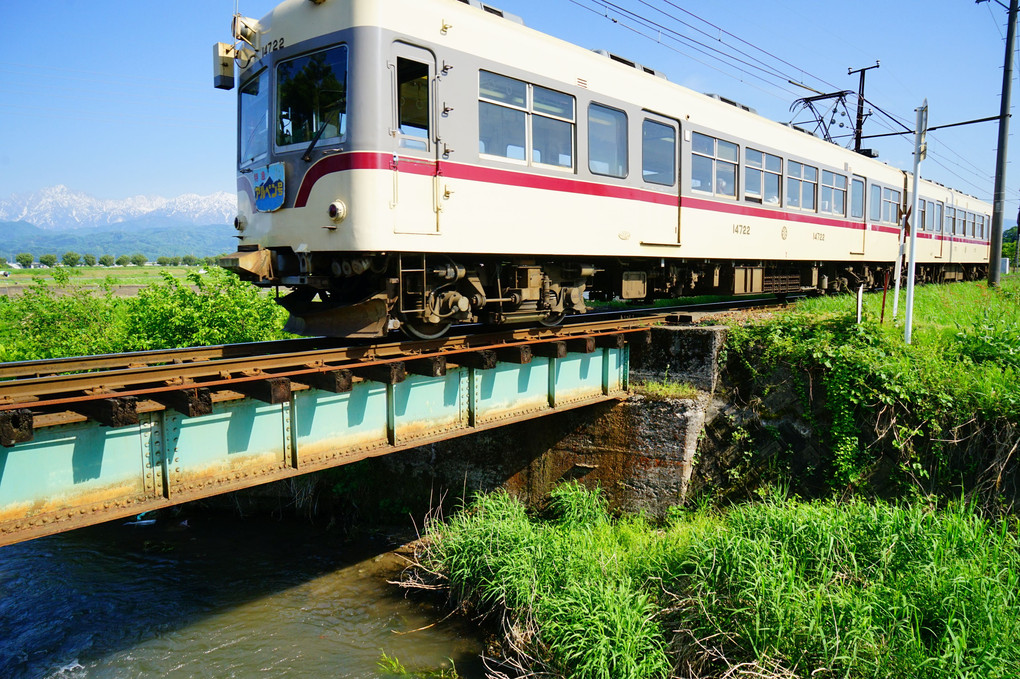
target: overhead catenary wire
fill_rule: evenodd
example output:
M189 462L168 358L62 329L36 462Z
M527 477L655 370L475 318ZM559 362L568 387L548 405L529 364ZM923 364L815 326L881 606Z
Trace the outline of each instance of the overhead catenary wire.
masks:
M658 0L663 6L658 6L650 0L633 0L647 10L663 16L667 19L655 20L641 12L629 9L612 0L585 0L589 5L582 4L582 0L567 0L576 5L612 21L613 23L751 87L777 98L777 91L787 95L796 94L772 80L785 76L789 84L814 89L800 81L804 75L812 82L823 83L834 90L841 89L823 78L739 36L685 8L672 0ZM944 155L941 162L933 158L935 164L980 194L990 194L988 173L983 171L944 141L933 138L944 151L970 167L960 167L959 163ZM889 113L869 101L869 105L903 130L913 130L901 117ZM723 67L717 67L689 53L694 50ZM974 175L974 180L966 179L957 170ZM704 39L683 34L682 30L689 31ZM875 118L880 127L895 131ZM762 84L764 88L748 81L748 77ZM668 11L667 6L677 13L683 13L684 18ZM670 27L669 22L673 22L684 29ZM723 69L735 70L743 75L736 75ZM679 48L667 43L666 39L677 44ZM733 43L738 43L749 49L741 48ZM699 27L698 22L709 28ZM706 45L706 39L714 43Z
M784 83L789 79L786 74L728 54L714 46L690 37L621 6L610 0L585 0L593 5L604 8L602 13L582 4L582 0L568 0L574 4L581 6L607 18L614 23L624 28L631 28L622 21L629 21L655 31L703 55L721 62L751 77L755 77L772 86L778 86L776 82L769 81L763 75ZM636 31L640 34L668 47L665 43L648 34ZM620 16L614 18L609 16L610 10ZM789 89L779 87L785 91L792 93ZM685 55L690 56L679 50L673 50Z

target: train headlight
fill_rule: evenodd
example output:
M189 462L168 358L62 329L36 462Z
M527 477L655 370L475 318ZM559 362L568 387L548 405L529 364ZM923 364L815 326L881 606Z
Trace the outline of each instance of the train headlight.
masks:
M235 217L234 222L234 226L236 230L240 231L244 231L247 225L247 218L242 214L240 214Z
M345 219L348 213L348 209L345 203L341 200L336 200L330 204L327 210L329 218L335 223L339 224L341 222Z

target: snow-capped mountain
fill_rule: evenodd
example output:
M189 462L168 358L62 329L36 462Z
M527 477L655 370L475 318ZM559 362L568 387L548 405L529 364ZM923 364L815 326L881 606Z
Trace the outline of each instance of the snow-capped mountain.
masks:
M209 195L186 194L172 198L156 196L136 196L121 200L104 200L58 185L27 194L12 194L8 200L0 200L0 222L25 222L47 230L80 229L104 227L127 222L146 224L165 224L170 222L195 225L230 224L236 213L236 197L226 192L220 192Z

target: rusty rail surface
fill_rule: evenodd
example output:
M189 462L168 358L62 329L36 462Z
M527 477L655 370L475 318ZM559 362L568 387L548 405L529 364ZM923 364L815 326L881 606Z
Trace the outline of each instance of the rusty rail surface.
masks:
M499 332L454 336L435 340L345 344L326 338L312 338L256 343L0 364L0 446L30 440L32 429L90 419L110 427L137 424L137 413L172 407L189 416L208 414L212 403L250 396L272 404L287 401L290 391L310 388L343 389L355 379L370 379L391 383L402 381L408 373L429 375L443 370L444 364L473 365L537 345L563 343L566 349L588 351L584 343L621 341L624 334L642 331L663 320L664 314L652 314L633 319L610 319L552 328L525 328Z

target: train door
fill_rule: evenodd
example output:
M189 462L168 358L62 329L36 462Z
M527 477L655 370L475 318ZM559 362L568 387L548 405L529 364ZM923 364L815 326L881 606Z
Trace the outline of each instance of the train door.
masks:
M679 121L646 110L642 112L641 135L641 167L643 183L648 187L653 187L665 191L676 197L675 202L669 203L676 209L672 219L676 233L676 242L681 243L680 235L679 146Z
M851 220L855 226L860 226L860 239L852 244L849 254L864 255L868 228L865 218L866 200L866 180L862 177L854 175L851 181L850 204L850 212Z
M395 42L387 66L391 77L392 121L390 133L395 143L392 160L393 180L391 208L395 233L418 234L439 234L441 208L438 195L438 162L439 158L436 108L438 84L435 55L431 51L402 42Z

